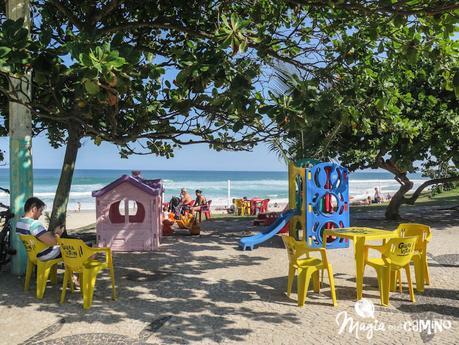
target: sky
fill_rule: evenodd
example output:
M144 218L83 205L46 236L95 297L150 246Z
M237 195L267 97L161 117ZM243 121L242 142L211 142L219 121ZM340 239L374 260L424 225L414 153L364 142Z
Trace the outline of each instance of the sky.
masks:
M107 143L96 146L88 139L83 139L77 158L76 169L112 169L145 170L209 170L232 171L287 171L286 165L278 159L275 153L270 152L264 144L258 146L251 152L218 152L209 149L207 145L190 145L176 151L174 158L168 159L152 155L142 156L132 156L127 159L121 159L115 145ZM65 148L54 149L50 146L45 135L33 139L32 149L33 155L33 165L36 170L45 168L56 169L61 168L65 152ZM2 137L0 141L0 148L5 152L6 163L10 160L8 152L9 142L7 137Z

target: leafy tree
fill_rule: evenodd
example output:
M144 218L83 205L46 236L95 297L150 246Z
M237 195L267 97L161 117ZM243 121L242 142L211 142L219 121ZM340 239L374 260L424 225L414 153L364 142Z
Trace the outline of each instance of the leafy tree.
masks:
M34 5L34 23L30 40L20 21L3 20L0 35L0 70L3 100L18 101L17 91L9 88L9 78L21 78L28 69L33 69L33 98L27 105L33 113L35 134L45 131L53 147L67 146L61 175L54 202L50 227L64 219L75 164L82 137L90 137L97 145L105 140L117 144L122 158L132 153L153 154L171 157L175 148L192 143L208 143L213 149L247 150L276 129L267 121L263 121L258 109L263 100L252 84L260 72L260 66L254 61L233 57L233 51L222 46L220 36L210 41L215 32L205 33L207 19L216 29L217 11L210 8L205 13L182 2L155 5L148 9L140 2L81 3L45 2L36 1ZM5 130L8 125L6 116Z
M400 188L392 198L386 210L386 218L393 219L399 218L399 207L403 204L413 204L424 189L431 185L459 180L459 139L458 44L448 37L423 37L414 33L416 52L412 57L404 58L392 53L385 56L375 54L371 45L362 50L359 59L334 70L333 74L321 80L314 78L305 80L281 71L280 78L283 86L282 95L275 96L276 104L271 110L276 119L280 117L287 128L284 142L273 143L291 157L309 157L321 159L337 158L351 169L382 168L393 174ZM414 187L407 174L417 171L430 172L431 179L424 183L410 196L405 195ZM432 169L438 172L432 175ZM421 166L415 165L420 160ZM391 45L398 44L394 40Z
M16 91L9 88L9 78L20 78L28 71L33 70L33 97L26 105L33 113L35 134L45 130L53 147L66 145L66 154L53 208L50 227L54 226L58 218L64 218L75 163L81 139L88 136L97 144L106 141L117 144L123 157L133 153L172 156L174 148L193 143L207 143L214 149L250 149L255 143L268 137L276 137L282 127L274 127L270 106L265 103L265 91L271 66L281 62L295 67L301 76L327 82L327 75L340 68L342 61L351 64L365 55L365 47L377 43L383 47L380 54L406 51L406 59L412 59L414 46L410 40L398 39L400 29L416 21L415 33L443 32L447 35L453 28L452 11L459 6L443 1L422 2L360 1L202 1L102 1L32 0L33 22L30 39L20 23L5 20L4 1L0 1L0 106L8 124L6 100L18 102ZM395 38L399 46L390 47L384 43Z

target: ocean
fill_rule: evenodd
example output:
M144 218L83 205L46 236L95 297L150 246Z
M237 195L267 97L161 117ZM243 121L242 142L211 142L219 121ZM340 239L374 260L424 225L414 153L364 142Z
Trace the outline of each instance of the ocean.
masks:
M187 188L193 196L196 189L200 189L208 200L212 200L212 205L224 207L228 202L228 180L230 180L230 198L254 197L269 198L271 202L284 203L288 202L288 189L287 172L261 172L239 171L179 171L157 170L144 170L141 175L147 179L162 178L165 189L165 200L169 200L173 196L178 196L181 188ZM82 210L95 210L95 199L91 196L91 192L100 189L124 174L130 174L130 170L76 170L74 176L70 195L69 210L75 210L79 201ZM373 196L375 187L379 187L384 195L393 194L398 190L398 184L389 173L359 171L350 174L350 195L357 199L363 199L368 195ZM44 200L50 210L60 173L60 169L34 169L34 195ZM0 169L0 187L9 188L9 169ZM420 174L412 174L410 177L417 187L425 180ZM9 195L0 192L0 201L9 205Z

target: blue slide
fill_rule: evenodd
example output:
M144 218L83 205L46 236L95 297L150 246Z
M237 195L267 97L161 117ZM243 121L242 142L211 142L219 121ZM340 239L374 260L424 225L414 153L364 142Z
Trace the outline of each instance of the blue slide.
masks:
M282 213L276 221L268 227L268 228L265 232L257 234L253 236L245 237L240 240L239 245L244 250L249 248L253 250L254 246L259 244L271 238L279 232L289 221L292 217L298 214L296 209L288 210Z

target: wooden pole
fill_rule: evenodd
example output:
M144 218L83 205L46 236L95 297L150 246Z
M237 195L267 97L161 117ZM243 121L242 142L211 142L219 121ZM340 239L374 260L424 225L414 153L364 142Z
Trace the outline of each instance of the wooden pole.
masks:
M27 261L27 256L23 245L20 241L15 231L15 225L17 221L24 213L23 208L25 202L33 193L32 142L32 123L30 110L21 104L10 102L9 107L10 166L10 202L11 210L16 216L12 221L11 242L17 253L12 259L11 272L18 275L24 274ZM30 7L29 0L7 0L7 15L9 19L16 20L20 18L24 18L24 27L30 29ZM25 76L20 79L11 79L11 87L17 92L19 100L27 102L31 99L31 71L28 71Z

